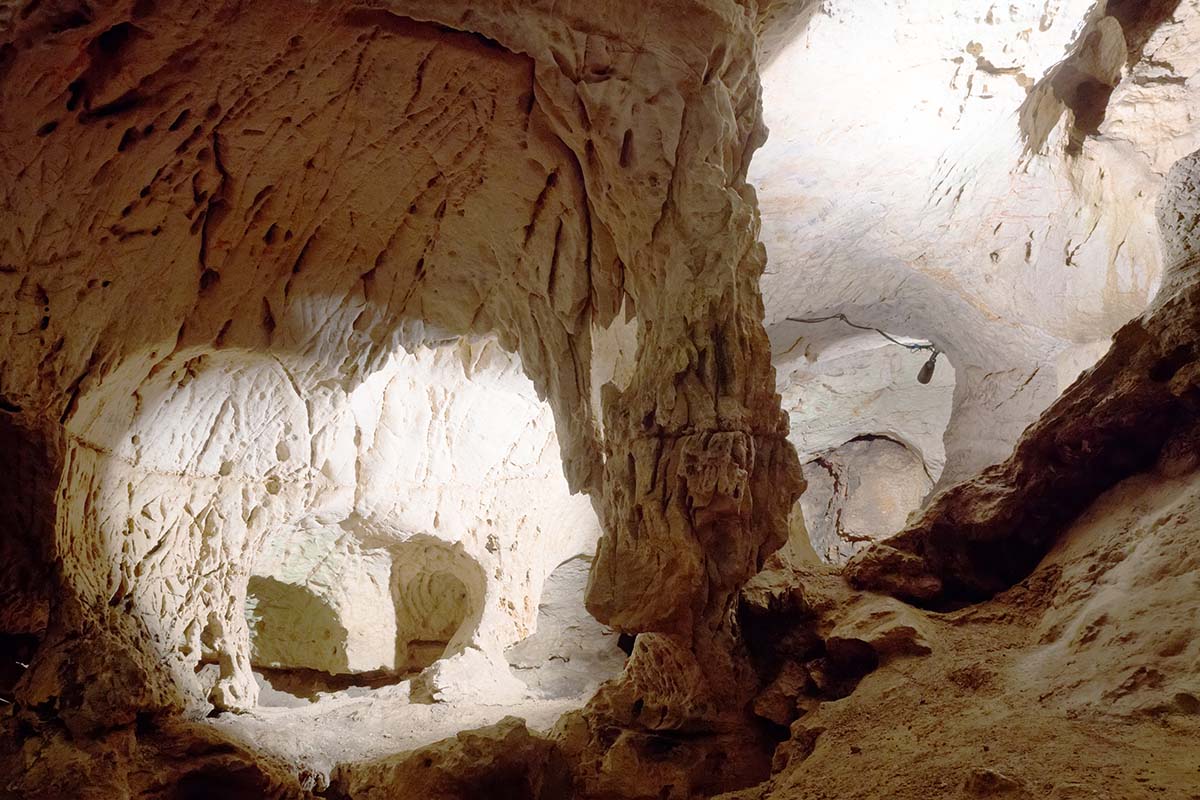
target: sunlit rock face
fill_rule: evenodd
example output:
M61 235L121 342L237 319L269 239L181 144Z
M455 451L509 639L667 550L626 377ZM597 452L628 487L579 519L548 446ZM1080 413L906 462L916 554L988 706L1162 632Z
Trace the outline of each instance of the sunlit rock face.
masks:
M743 619L751 646L763 654L765 688L754 701L755 712L778 725L789 724L789 740L775 750L771 780L727 798L754 800L828 796L895 798L968 797L1187 796L1197 786L1192 762L1196 697L1196 559L1200 369L1197 364L1200 303L1200 150L1173 165L1155 205L1165 266L1161 288L1146 311L1119 328L1110 351L1081 375L1026 432L1007 460L937 495L900 535L862 550L840 574L806 567L763 571L743 592ZM932 614L881 593L941 608ZM902 730L877 724L880 719L904 719Z
M328 433L316 438L334 448L357 442L352 452L315 454L336 478L293 524L268 535L252 571L249 594L252 640L260 665L304 667L332 672L417 669L466 645L481 646L493 655L533 631L543 582L561 560L593 550L600 526L586 497L570 495L564 479L550 410L538 400L517 361L491 340L402 353L346 398L340 412L331 412ZM301 633L308 615L302 605L276 593L311 593L310 610L339 620L332 642L320 643L323 632ZM305 638L317 645L288 658L285 649ZM301 630L286 617L290 608Z
M1093 346L1142 309L1157 287L1161 265L1152 207L1166 169L1200 142L1191 114L1199 99L1195 87L1197 11L1193 4L1021 0L1013 3L868 1L810 4L794 26L773 31L763 72L764 120L772 133L753 163L750 178L758 189L770 265L762 283L775 343L806 333L782 318L840 311L859 322L934 341L949 357L960 379L946 441L946 483L1005 457L1022 430L1104 346Z
M1113 338L1113 348L1078 378L1024 434L1008 459L935 496L926 508L898 535L855 556L845 572L852 583L927 602L949 597L981 598L1000 591L1027 576L1050 549L1065 526L1106 491L1124 479L1153 469L1169 479L1196 471L1198 377L1196 341L1200 308L1196 242L1200 228L1200 149L1177 161L1167 174L1167 184L1155 203L1166 269L1162 286L1146 311L1123 326Z
M795 341L773 340L777 354L774 359L784 408L789 412L789 440L797 449L808 485L797 505L816 553L822 560L841 563L868 542L881 539L900 531L909 513L917 509L941 474L945 463L944 435L951 415L957 372L944 356L938 358L930 383L922 384L917 378L931 354L927 350L909 349L874 332L859 332L849 337L843 323L837 320L794 327L804 331ZM899 340L913 347L921 344L910 340Z
M538 609L537 631L507 650L506 657L516 676L526 684L535 696L550 698L578 698L591 694L602 680L617 675L624 665L625 655L618 645L618 633L599 624L589 615L581 602L592 562L590 557L577 557L566 561L554 569L544 584Z
M309 668L331 673L419 669L471 646L500 668L502 650L534 630L542 582L559 561L593 549L600 528L587 498L569 495L552 418L513 358L490 339L401 351L354 389L299 392L281 361L230 352L194 355L122 399L100 391L82 402L72 431L65 499L64 557L67 570L100 584L113 568L130 574L114 599L151 626L172 620L163 648L175 637L184 657L218 660L228 680L248 680L247 659L256 666ZM102 436L121 427L126 431L107 447Z
M574 729L579 779L599 793L630 778L626 760L654 761L659 731L709 731L688 752L725 753L756 733L744 705L751 689L731 614L740 587L788 537L788 515L804 483L777 395L758 282L765 264L748 164L762 138L753 10L738 2L618 3L584 9L501 3L253 4L115 3L99 7L64 0L7 14L0 49L0 106L0 149L4 150L0 258L0 387L10 432L43 457L0 508L34 507L15 552L52 580L54 601L27 591L21 605L46 636L14 696L23 714L49 708L77 735L122 730L141 719L256 709L256 665L349 673L426 668L411 693L434 702L500 701L535 689L510 674L502 650L535 630L542 583L557 564L596 545L584 601L599 623L639 638L616 705L592 704ZM689 783L714 789L750 779L764 765L757 749L737 770L712 769ZM609 760L613 726L634 731ZM680 692L659 680L664 669L688 676ZM673 779L666 769L646 781L653 795Z

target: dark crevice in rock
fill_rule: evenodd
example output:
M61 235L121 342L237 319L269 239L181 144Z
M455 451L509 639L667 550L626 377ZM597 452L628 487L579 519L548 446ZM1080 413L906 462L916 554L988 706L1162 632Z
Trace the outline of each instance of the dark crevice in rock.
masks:
M1163 24L1171 19L1180 4L1181 0L1108 0L1106 8L1107 14L1117 19L1123 28L1128 50L1127 64L1130 68L1142 60L1145 46L1155 31Z
M1085 139L1099 134L1112 93L1125 75L1143 60L1145 46L1156 30L1171 19L1181 0L1109 0L1104 9L1087 22L1064 60L1052 68L1033 88L1020 109L1020 130L1030 152L1041 153L1050 134L1065 111L1072 113L1066 148L1067 155L1080 155Z

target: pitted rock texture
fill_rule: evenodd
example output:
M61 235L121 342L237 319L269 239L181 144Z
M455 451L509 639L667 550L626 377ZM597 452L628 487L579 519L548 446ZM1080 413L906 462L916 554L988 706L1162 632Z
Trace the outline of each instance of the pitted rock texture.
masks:
M526 690L505 668L501 648L532 632L541 584L554 564L587 548L597 533L577 500L527 511L521 488L542 492L561 459L567 490L587 492L602 526L586 606L613 629L666 636L678 663L704 663L695 691L716 699L671 719L683 728L743 714L731 610L736 591L784 541L802 479L777 396L758 283L765 261L747 165L762 138L753 10L728 0L589 8L494 2L309 4L280 0L247 6L128 2L28 6L9 16L0 43L0 101L3 162L0 274L3 414L34 441L47 440L46 474L17 484L4 507L29 505L31 524L54 532L43 554L55 591L42 648L15 694L22 714L35 704L80 732L128 724L146 714L253 709L258 691L251 660L342 671L409 666L446 647L413 688L434 701L508 697ZM385 558L397 630L382 646L357 639L346 610L382 599ZM502 350L548 406L556 431L525 387L513 404L486 395ZM462 423L490 413L510 432L490 438ZM306 597L304 620L276 614L289 591ZM445 446L461 464L453 476L437 464ZM214 661L217 682L202 684L196 666Z
M311 776L296 776L293 766L197 722L146 719L136 727L121 728L88 738L71 737L59 730L37 738L19 737L7 719L2 723L4 736L0 738L0 785L16 797L63 798L95 800L130 797L195 798L204 797L259 798L266 800L308 800L313 797Z
M335 673L420 668L465 646L479 647L494 656L533 631L543 582L560 561L593 549L600 527L587 498L571 495L565 483L551 414L520 371L520 363L491 340L401 353L323 416L322 431L300 460L319 465L324 485L292 514L290 523L268 534L253 568L249 586L252 639L258 665L304 667ZM317 629L303 633L309 612L332 623L332 637Z
M405 0L231 3L47 0L0 11L0 441L22 468L0 487L2 634L38 644L0 715L0 791L37 796L523 796L663 800L741 791L740 797L1086 796L1112 790L1130 799L1192 790L1195 730L1193 565L1196 420L1195 160L1175 168L1161 206L1169 262L1157 300L1030 430L1011 460L939 495L908 532L858 554L846 574L862 586L958 610L933 613L856 587L814 559L796 499L804 485L789 418L769 345L802 336L784 317L836 311L943 350L935 413L916 419L908 388L849 381L873 400L826 431L872 420L869 435L892 431L936 470L944 426L945 484L999 459L1106 335L1142 309L1161 272L1148 209L1171 162L1194 147L1195 4L1057 3L837 2ZM623 671L577 708L597 674L515 677L556 565L596 544L583 601L597 623L585 634L630 644ZM323 671L348 689L284 698L257 665ZM754 169L769 217L764 246L750 169L767 113L777 135ZM800 353L856 349L860 331L801 341ZM510 706L528 710L533 731L518 720L428 743L499 719ZM913 374L900 352L872 361L883 374ZM764 109L758 57L770 60ZM894 138L862 122L886 117Z

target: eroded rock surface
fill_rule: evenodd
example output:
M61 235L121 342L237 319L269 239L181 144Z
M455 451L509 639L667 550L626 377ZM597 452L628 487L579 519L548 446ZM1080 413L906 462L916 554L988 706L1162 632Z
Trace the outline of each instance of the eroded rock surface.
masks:
M804 482L796 452L890 434L945 484L996 461L1113 329L1141 310L1160 275L1149 209L1170 163L1194 146L1195 3L963 3L676 0L655 3L377 2L210 4L50 1L0 9L0 465L16 473L0 485L0 633L31 659L1 663L0 792L47 797L572 796L610 800L729 797L1170 796L1193 790L1196 729L1194 551L1197 162L1179 163L1159 204L1167 267L1155 302L1029 431L1010 460L938 495L907 532L857 554L845 576L816 560L798 497ZM918 353L862 345L862 331L801 333L784 316L837 311L945 353L933 385L912 386ZM763 248L749 159L764 139L758 56L769 59L767 109L777 136L755 168L769 219ZM558 577L596 619L584 626L556 595L555 566L596 546L585 590L580 563ZM581 637L592 647L582 674L552 666ZM796 342L798 361L777 381L770 342ZM896 523L873 502L858 531L870 539ZM865 589L950 607L938 614ZM906 135L882 138L867 115ZM303 669L323 676L294 695Z
M789 344L812 329L783 319L843 312L854 321L937 343L956 370L958 381L946 443L946 487L1006 458L1025 428L1045 410L1086 359L1099 357L1112 333L1147 308L1163 271L1153 207L1169 166L1200 144L1194 119L1200 12L1193 3L1110 0L1016 0L1002 4L971 0L834 0L820 3L782 3L777 17L797 16L800 24L768 31L769 60L763 64L764 120L772 133L750 168L763 210L763 239L771 263L762 283L772 340Z
M617 675L624 667L626 656L619 645L619 634L595 621L587 612L582 602L591 564L591 558L576 557L556 567L545 584L538 609L537 630L507 651L506 658L516 674L537 697L587 699L601 682Z
M428 649L448 651L413 684L415 693L442 702L522 691L502 662L501 648L532 632L545 570L586 548L597 532L583 518L520 496L562 466L567 490L589 492L602 528L586 602L600 621L627 633L656 632L712 702L682 707L658 727L690 731L744 719L731 609L736 591L788 537L787 516L803 484L772 374L758 281L764 265L753 192L744 179L751 154L762 141L753 10L734 2L612 6L589 10L493 3L304 4L283 0L241 8L170 3L46 4L9 15L0 48L0 104L11 110L0 123L6 215L0 241L4 412L19 429L50 440L48 473L61 472L51 510L45 480L13 487L34 525L51 526L55 590L43 646L15 696L26 721L98 732L151 714L253 709L258 691L252 661L341 672L420 665ZM492 381L486 347L512 354L554 420L555 438L540 407L472 393ZM386 559L396 632L366 643L355 633L357 604L381 605ZM657 657L630 666L624 693L649 691L635 674L658 669ZM599 706L587 724L599 731L615 717ZM204 660L217 664L211 687L196 672ZM497 418L485 437L463 421ZM492 437L494 426L513 426L515 438Z
M935 482L941 475L947 458L944 439L953 409L957 372L943 355L939 359L929 384L921 384L917 378L930 353L926 350L909 350L886 340L877 333L854 331L835 321L799 327L799 339L773 341L781 397L789 418L789 437L802 461L842 445L859 436L883 436L904 444L918 456Z
M847 570L851 580L861 586L874 586L927 602L956 597L979 597L1005 589L1026 575L1048 550L1061 530L1102 492L1124 478L1150 468L1162 457L1182 471L1190 469L1196 437L1200 316L1200 246L1200 150L1173 165L1157 207L1165 257L1170 266L1150 308L1115 334L1111 351L1076 381L1026 433L1008 460L937 495L909 529L855 558ZM897 582L893 576L917 573L911 582Z
M338 769L327 796L338 798L361 798L365 800L384 800L397 797L461 798L480 797L528 798L532 800L554 800L571 795L571 777L554 742L529 732L521 720L510 717L487 728L460 733L453 739L408 753L404 753L373 763L346 765Z
M860 437L807 461L803 468L808 486L800 501L809 536L816 552L826 561L840 565L871 542L886 538L902 529L910 513L918 508L933 484L922 458L901 443L884 437Z
M1196 792L1196 616L1185 609L1196 602L1194 542L1198 532L1194 512L1200 475L1193 469L1183 474L1160 470L1127 479L1108 491L1068 529L1037 569L1023 581L987 601L950 613L930 613L877 594L852 592L838 576L802 568L797 574L764 572L745 589L742 612L769 684L755 701L756 712L789 729L775 752L772 778L756 787L720 796L726 800L781 800L852 797L874 800L919 800L930 797L978 798L1189 797ZM827 703L830 686L844 699Z

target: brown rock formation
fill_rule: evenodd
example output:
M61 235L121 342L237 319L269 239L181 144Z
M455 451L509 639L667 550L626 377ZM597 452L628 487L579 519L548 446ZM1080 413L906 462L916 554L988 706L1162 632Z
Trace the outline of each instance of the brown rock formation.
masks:
M1169 272L1152 307L1117 333L1112 350L1030 428L1009 460L937 495L903 533L856 555L845 572L810 562L803 522L794 502L804 486L771 366L760 281L766 261L747 163L763 140L757 60L826 7L812 2L413 0L215 2L42 0L0 10L0 466L0 797L576 797L592 800L735 798L1123 797L1194 794L1199 632L1194 619L1200 323L1200 151L1174 167L1159 206ZM588 493L603 529L586 588L586 607L602 626L577 626L566 603L523 669L588 637L598 663L619 664L618 634L637 635L623 669L586 702L554 696L544 725L496 715L438 729L433 707L496 708L552 682L592 687L592 672L516 680L503 650L537 624L540 591L560 557L530 567L542 542L471 528L431 500L427 522L385 525L372 516L370 447L474 452L452 413L501 416L482 391L465 412L437 394L515 369L512 354L555 420L528 461L565 472L570 491ZM261 580L256 621L288 648L252 647L246 610L252 569L273 534L328 533L335 545L305 553L307 567L334 552L364 561L363 542L395 544L373 593L395 634L351 666L345 615L285 579ZM384 696L443 741L388 747L386 731L354 758L335 740L377 721ZM1103 18L1131 63L1174 6L1162 2L1147 20L1114 0ZM330 752L281 757L252 732L283 738L336 717L347 726L322 740ZM409 402L446 422L388 438L377 407ZM263 665L332 670L295 695L255 677ZM476 465L493 483L522 480L514 447ZM994 382L971 363L975 401L1036 376L1008 370ZM360 392L402 360L434 377L387 382L393 394ZM1095 76L1108 87L1123 74L1107 49ZM1070 103L1081 154L1096 128ZM489 614L513 635L471 638ZM435 484L453 472L413 468L412 484Z
M461 798L477 797L524 798L531 800L551 800L571 796L571 774L553 742L529 733L521 719L509 717L486 729L464 732L453 739L412 752L399 754L376 763L347 765L337 770L327 797L385 800L397 797Z
M1009 460L938 494L912 525L886 542L861 553L846 568L851 582L927 603L985 597L1010 586L1026 576L1047 551L1063 528L1100 494L1124 478L1151 468L1159 457L1188 461L1194 448L1200 369L1200 252L1196 242L1200 224L1200 154L1195 153L1173 166L1157 209L1168 268L1158 295L1145 313L1116 332L1111 350L1078 380L1026 431Z

